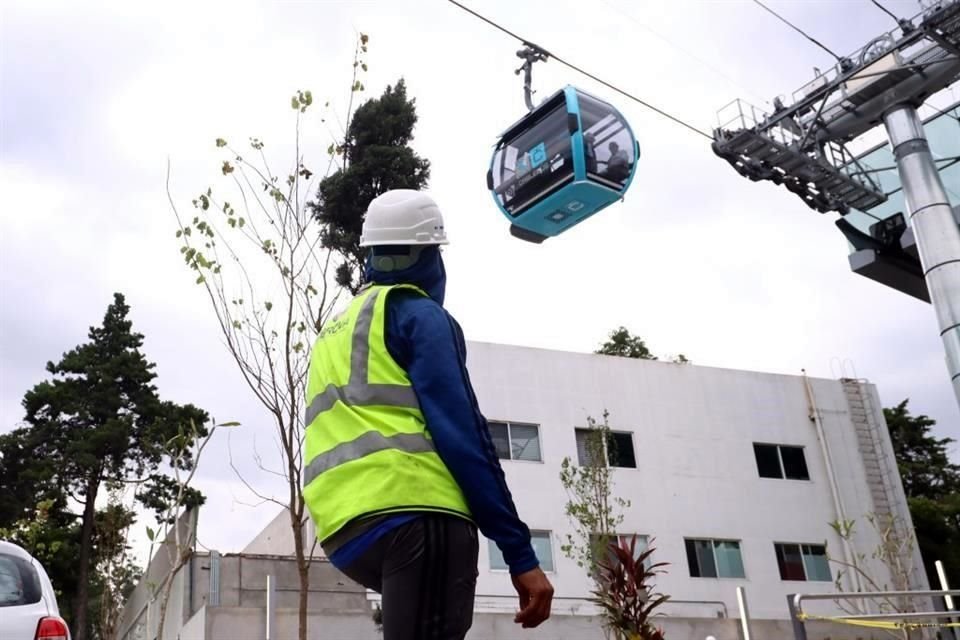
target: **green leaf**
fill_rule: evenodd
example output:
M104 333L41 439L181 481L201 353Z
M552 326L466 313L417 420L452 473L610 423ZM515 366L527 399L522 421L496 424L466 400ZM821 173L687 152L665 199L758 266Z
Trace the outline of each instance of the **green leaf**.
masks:
M242 228L243 227L245 223L245 219L241 217L238 220L238 226Z
M227 142L223 139L221 138L217 138L216 140L216 144L217 148L226 146Z
M234 427L241 426L241 423L237 421L230 421L228 422L220 423L215 426L222 427Z
M272 308L272 302L267 301L264 305L267 311L270 311Z
M300 108L300 106L299 101L297 96L293 96L291 99L291 107L296 110Z
M151 527L147 526L146 529L147 536L148 538L151 542L155 540L156 536L155 532Z
M205 282L205 277L202 275L201 275L197 278L196 283L197 284L201 284Z
M227 175L233 172L234 170L233 166L227 161L224 161L222 167L222 171L223 175Z

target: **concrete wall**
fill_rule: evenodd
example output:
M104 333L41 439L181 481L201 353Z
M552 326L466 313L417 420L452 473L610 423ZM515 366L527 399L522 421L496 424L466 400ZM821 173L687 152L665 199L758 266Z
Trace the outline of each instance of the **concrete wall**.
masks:
M118 629L118 637L122 640L155 640L159 626L160 610L159 593L155 593L166 576L170 574L176 554L175 534L172 528L166 539L157 547L144 575L127 600L123 611ZM165 619L164 640L177 640L177 634L183 624L192 613L184 599L187 593L186 584L190 564L186 570L179 572L174 578L168 601ZM189 541L196 528L198 512L194 510L183 515L177 523L181 541Z
M180 626L171 623L164 636L172 640L263 640L265 632L266 574L278 577L276 631L275 640L284 640L296 637L297 622L295 565L292 559L263 556L246 557L229 555L221 559L221 606L208 605L211 557L200 555L183 573L179 583L185 607L194 609L193 615ZM325 560L313 564L309 602L308 635L309 640L382 640L371 621L372 599L363 589L343 578ZM517 597L479 596L478 605L492 607L502 613L477 613L468 640L602 640L601 621L583 600L558 598L552 619L537 630L521 630L512 621ZM720 640L738 640L741 636L735 610L729 612L722 603L708 604L677 602L663 609L669 616L659 621L670 640L703 640L709 634ZM864 640L873 636L853 628L813 623L808 626L810 640ZM754 640L791 640L793 636L788 621L755 619L753 623ZM191 591L188 571L193 574ZM132 635L143 640L146 635Z
M286 554L293 555L294 547L289 515L287 509L281 509L274 517L241 552L255 554Z
M265 528L241 551L246 554L281 555L294 555L294 540L287 509L281 509ZM309 518L303 529L304 538L306 542L305 546L309 550L316 536L313 522ZM322 557L323 553L318 544L314 552L314 556Z
M186 622L180 631L178 638L180 640L207 640L207 625L206 606L203 606Z
M477 614L466 640L605 640L599 618L580 617L555 616L536 629L522 629L512 621L512 616L489 614ZM263 640L265 625L264 610L228 608L208 609L206 620L206 640ZM308 640L382 640L382 636L375 628L369 616L328 614L323 616L311 615L308 619ZM710 634L718 640L741 640L743 636L738 622L734 620L663 619L659 623L669 640L703 640ZM808 640L862 640L888 638L881 633L821 623L810 623L808 627ZM790 625L786 621L754 620L751 627L753 640L792 640L794 636ZM297 621L295 610L283 609L277 611L275 637L279 640L296 637ZM181 640L194 640L185 636Z
M299 579L295 561L288 558L269 556L225 555L221 562L221 579L220 604L224 607L263 607L265 600L267 574L276 578L276 606L280 608L294 608L298 607ZM308 609L317 613L369 613L369 606L364 589L343 576L327 560L316 560L311 564Z
M616 494L632 501L620 531L655 536L656 560L670 562L669 574L660 578L658 589L682 600L723 601L731 612L736 611L735 587L746 586L753 614L760 618L785 619L787 594L799 591L816 593L833 591L831 582L782 582L776 562L773 542L824 543L832 555L841 556L842 542L828 524L839 517L831 493L824 459L801 377L778 375L471 342L468 366L482 409L488 419L539 424L543 462L502 461L519 512L532 529L551 531L555 572L551 577L561 598L583 598L590 588L583 571L560 553L560 544L572 529L562 509L566 498L558 478L563 457L577 458L574 430L608 409L613 430L632 432L638 469L615 469ZM873 507L842 387L838 381L812 379L847 517L859 519ZM740 539L746 579L690 578L684 547L684 537ZM803 446L811 481L760 479L752 447L754 441ZM482 544L478 595L513 596L508 574L490 570L486 544ZM856 546L869 557L878 540L862 521L855 537ZM884 568L872 568L882 576Z

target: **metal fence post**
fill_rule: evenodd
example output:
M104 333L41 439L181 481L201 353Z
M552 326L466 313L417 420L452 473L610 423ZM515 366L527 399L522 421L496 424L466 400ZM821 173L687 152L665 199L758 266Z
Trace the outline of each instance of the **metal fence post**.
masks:
M791 594L787 596L788 609L794 632L795 640L808 640L804 622L797 617L798 612L795 602L795 594Z
M741 627L743 632L743 640L752 640L752 636L751 631L749 615L746 598L745 589L741 586L736 587L736 594L739 610Z
M266 623L265 636L266 640L278 640L275 627L276 625L275 615L276 603L276 595L275 591L276 587L275 581L275 576L271 575L267 575L266 580Z
M942 561L936 560L935 566L941 588L946 592L950 590ZM954 610L954 602L952 596L948 593L943 597L945 608L949 611ZM950 629L952 633L954 640L960 640L960 630L954 627ZM948 618L948 621L952 622L956 622L956 618Z

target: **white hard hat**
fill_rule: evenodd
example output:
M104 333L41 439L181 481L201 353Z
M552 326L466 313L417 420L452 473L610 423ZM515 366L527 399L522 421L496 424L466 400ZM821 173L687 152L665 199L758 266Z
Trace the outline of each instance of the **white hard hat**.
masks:
M359 247L387 245L435 245L448 244L441 212L434 200L420 191L408 189L396 189L384 193L373 200L368 207L362 229Z

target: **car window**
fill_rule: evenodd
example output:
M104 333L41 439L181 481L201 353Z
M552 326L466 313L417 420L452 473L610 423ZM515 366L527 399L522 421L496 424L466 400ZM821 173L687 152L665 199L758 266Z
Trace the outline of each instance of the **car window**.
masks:
M0 553L0 608L33 604L39 602L41 598L41 591L37 572L30 562L15 556Z

